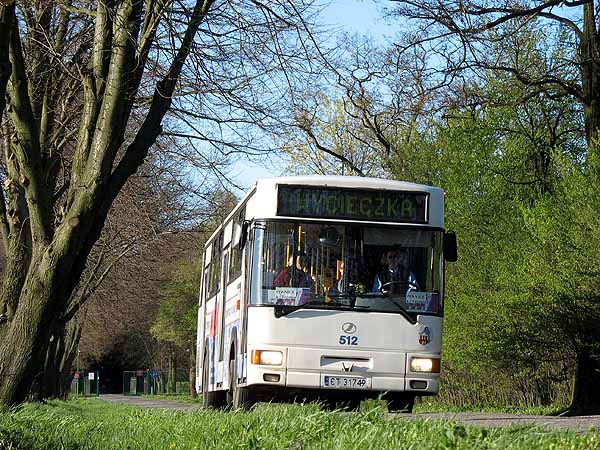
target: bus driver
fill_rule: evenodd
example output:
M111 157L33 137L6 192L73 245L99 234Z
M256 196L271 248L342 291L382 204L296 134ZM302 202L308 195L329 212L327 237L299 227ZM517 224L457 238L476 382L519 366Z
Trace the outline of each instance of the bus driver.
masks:
M387 250L382 257L381 263L382 267L375 277L372 290L374 292L387 292L393 289L395 283L399 287L399 285L407 285L407 291L414 290L419 290L419 286L415 276L409 268L408 259L408 254L405 248L397 248Z

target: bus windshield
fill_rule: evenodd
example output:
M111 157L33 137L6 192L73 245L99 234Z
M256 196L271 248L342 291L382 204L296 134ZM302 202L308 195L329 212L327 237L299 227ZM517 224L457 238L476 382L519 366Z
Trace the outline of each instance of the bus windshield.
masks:
M375 226L367 224L337 224L294 222L264 221L255 223L254 231L250 304L256 305L282 305L355 310L369 312L375 311L408 314L414 318L418 314L442 314L442 279L443 275L442 230L408 228L400 226Z

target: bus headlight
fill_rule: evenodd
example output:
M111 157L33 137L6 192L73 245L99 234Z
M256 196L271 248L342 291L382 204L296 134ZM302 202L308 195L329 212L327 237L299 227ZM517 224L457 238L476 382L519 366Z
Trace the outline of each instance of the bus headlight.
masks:
M413 372L417 372L440 373L440 359L415 357L411 357L410 370Z
M252 364L259 365L281 365L283 360L283 353L279 351L263 350L252 350L251 360Z

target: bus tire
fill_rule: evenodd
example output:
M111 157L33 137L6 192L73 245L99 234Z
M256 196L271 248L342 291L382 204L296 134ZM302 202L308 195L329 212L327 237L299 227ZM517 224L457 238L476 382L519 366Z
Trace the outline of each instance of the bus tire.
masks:
M205 351L204 364L203 363L202 394L202 403L203 407L208 408L219 408L223 406L223 396L221 392L208 392L209 370L209 364L208 351Z
M387 401L388 409L388 413L397 412L412 413L414 404L415 397L414 395L400 392L389 392L383 395L383 399Z
M237 383L237 364L236 360L230 360L230 371L231 377L230 384L230 388L228 392L228 399L231 403L231 407L234 409L250 409L256 402L256 397L251 388L245 387L239 387Z

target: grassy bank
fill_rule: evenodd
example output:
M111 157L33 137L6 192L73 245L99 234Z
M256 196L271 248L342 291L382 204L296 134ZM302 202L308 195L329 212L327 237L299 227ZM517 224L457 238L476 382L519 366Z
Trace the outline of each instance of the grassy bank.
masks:
M163 410L141 409L129 406L108 404L98 400L75 400L67 402L51 402L45 405L29 404L11 411L3 411L0 417L0 449L108 449L112 450L157 449L336 449L532 449L600 449L600 436L597 432L580 435L570 432L544 432L534 428L493 429L489 430L472 427L463 427L450 422L414 420L386 416L380 407L353 414L322 411L318 405L273 405L263 404L250 412L229 412L208 410L186 413Z
M532 415L556 415L565 409L567 405L531 406L527 407L499 406L492 404L466 404L458 406L452 403L448 403L437 397L423 397L416 400L414 410L415 413L437 412L479 412L502 413L510 413ZM143 395L144 398L159 400L168 400L182 403L201 404L202 400L201 396L195 397L185 394L170 394L168 395ZM367 400L362 403L363 407L373 408L378 406L385 407L385 402L378 400Z
M439 412L477 412L500 413L510 413L526 415L541 415L554 416L565 410L567 406L566 404L558 404L543 406L542 405L517 407L513 406L501 406L491 403L484 403L456 405L452 403L445 402L444 400L437 397L425 397L417 400L414 409L414 413Z

